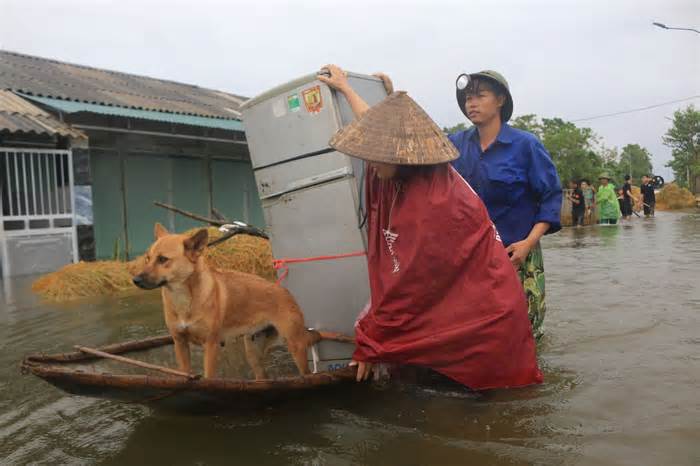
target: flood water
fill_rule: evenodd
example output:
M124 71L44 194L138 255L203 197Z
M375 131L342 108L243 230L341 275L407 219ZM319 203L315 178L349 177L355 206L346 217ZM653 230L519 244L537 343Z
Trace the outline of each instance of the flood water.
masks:
M137 405L70 396L35 377L20 375L18 364L25 353L69 351L73 344L98 345L164 333L159 301L142 296L102 299L68 305L41 304L29 293L29 278L3 283L0 303L0 462L4 464L105 464L376 465L700 465L700 214L661 213L653 220L636 219L629 225L565 230L544 240L548 296L547 335L539 349L546 383L538 387L471 395L414 387L386 389L361 388L321 394L242 412L196 414L167 412Z

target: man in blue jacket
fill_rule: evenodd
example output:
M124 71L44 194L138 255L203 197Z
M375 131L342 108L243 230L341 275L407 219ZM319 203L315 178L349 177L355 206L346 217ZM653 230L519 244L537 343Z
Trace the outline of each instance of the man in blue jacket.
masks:
M530 319L535 337L541 337L545 308L545 281L540 239L543 235L553 233L561 229L560 216L562 193L559 177L549 154L534 134L510 127L507 123L513 113L513 101L507 81L502 75L494 71L484 71L477 73L459 75L456 84L456 98L461 110L474 126L467 130L450 135L450 139L460 152L460 157L452 163L455 168L479 195L485 204L519 275L528 299Z

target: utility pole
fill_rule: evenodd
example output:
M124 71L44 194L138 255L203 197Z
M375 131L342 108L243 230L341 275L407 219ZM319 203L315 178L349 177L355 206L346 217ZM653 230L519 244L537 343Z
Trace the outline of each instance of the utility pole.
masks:
M689 31L694 32L700 34L700 30L692 28L687 28L671 27L659 22L653 22L652 24L657 27L662 29L669 30L678 30ZM690 163L686 167L687 184L689 189L694 192L697 189L694 185L694 179L692 184L691 182Z

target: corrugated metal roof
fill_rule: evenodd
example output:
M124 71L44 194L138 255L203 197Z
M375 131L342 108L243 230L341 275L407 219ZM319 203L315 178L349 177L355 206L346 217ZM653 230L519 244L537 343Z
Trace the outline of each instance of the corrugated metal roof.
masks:
M118 72L99 69L0 50L0 89L8 89L32 95L92 104L188 115L229 119L240 119L239 107L247 98L232 94L181 83Z
M159 121L196 126L224 129L238 131L243 131L243 125L239 120L235 120L178 114L118 107L69 101L51 98L31 96L24 94L19 94L26 98L66 113L86 112Z
M18 133L29 133L53 135L58 134L64 136L76 138L86 138L85 134L60 121L48 113L20 97L9 91L4 90L0 90L0 132Z

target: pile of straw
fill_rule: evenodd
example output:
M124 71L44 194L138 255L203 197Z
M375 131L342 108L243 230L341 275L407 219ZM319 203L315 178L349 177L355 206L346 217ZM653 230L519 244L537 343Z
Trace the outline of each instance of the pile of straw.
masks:
M138 289L132 284L132 277L142 268L143 258L139 257L129 262L110 261L82 262L68 265L55 272L42 276L33 283L32 290L43 297L52 301L67 301L84 297L112 295ZM237 235L230 239L206 249L205 256L210 265L221 270L235 270L258 275L269 280L274 280L275 274L272 263L272 255L269 242L261 238L245 235ZM208 229L211 241L221 236L219 231L213 227ZM186 233L192 233L197 230L192 230Z
M209 264L213 267L225 271L232 270L255 274L269 280L274 280L276 276L273 266L273 258L269 241L262 238L241 234L206 249L205 254ZM223 235L214 227L208 229L210 241ZM193 233L198 230L192 230L187 233Z
M681 187L674 183L669 183L656 196L656 208L660 210L671 210L692 208L696 206L696 198L689 190Z
M111 295L135 288L132 282L132 275L128 272L126 263L118 261L81 262L74 264L70 264L56 271L43 276L36 280L32 285L32 290L43 297L53 301L66 301L83 297L103 295Z

